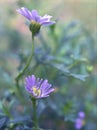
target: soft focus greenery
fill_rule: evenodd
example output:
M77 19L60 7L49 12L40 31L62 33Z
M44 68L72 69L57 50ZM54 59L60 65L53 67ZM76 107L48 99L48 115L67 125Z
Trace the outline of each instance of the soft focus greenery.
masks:
M9 0L5 1L1 0L0 3L0 61L0 125L0 129L3 130L6 128L9 130L13 129L26 130L31 130L31 126L33 125L32 117L33 117L32 109L32 105L28 95L25 91L24 84L24 78L28 75L34 74L38 77L45 79L46 77L56 90L51 96L45 99L41 99L38 105L37 113L39 120L40 127L46 130L48 129L57 130L76 130L75 126L75 122L77 115L79 111L84 111L86 115L85 124L82 130L96 130L97 128L96 117L97 119L97 62L97 32L96 21L97 17L96 10L97 9L96 4L97 4L96 0L83 1L79 0L68 0L70 1L60 0L53 1L33 0L26 1L20 0L15 1ZM23 69L28 58L31 52L31 34L27 25L26 19L22 15L17 14L16 9L21 7L26 7L30 9L37 9L41 15L48 14L52 15L54 20L56 20L56 25L49 27L42 27L39 35L35 39L35 49L34 51L35 55L28 69L25 74L21 79L20 83L21 89L21 94L19 93L15 84L15 79L19 71Z

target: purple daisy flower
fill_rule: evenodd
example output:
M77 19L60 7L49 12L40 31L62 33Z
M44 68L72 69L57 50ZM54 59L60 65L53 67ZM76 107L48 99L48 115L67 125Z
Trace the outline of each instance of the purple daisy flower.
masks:
M79 130L85 125L85 121L83 119L79 118L77 118L75 122L75 128L78 130Z
M43 17L38 14L37 10L35 10L29 11L27 8L23 7L22 8L17 10L18 14L19 13L28 19L29 21L37 23L41 25L51 25L57 23L54 21L49 20L53 17L49 15L47 15L47 14L43 16Z
M85 124L85 113L82 111L81 110L78 114L78 116L76 120L75 121L75 128L78 130L80 130Z
M85 113L82 111L81 110L78 114L79 117L81 118L85 118Z
M35 98L41 98L48 97L50 93L52 93L55 89L50 86L52 85L48 83L48 80L44 80L39 78L37 78L33 75L26 77L25 80L25 89Z

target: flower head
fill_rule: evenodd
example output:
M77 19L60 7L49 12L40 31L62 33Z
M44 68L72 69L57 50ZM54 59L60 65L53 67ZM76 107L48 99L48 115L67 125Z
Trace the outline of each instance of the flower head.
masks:
M79 118L77 118L75 122L75 126L77 130L79 130L85 125L85 121L83 119Z
M50 86L52 85L48 83L48 80L44 80L39 78L37 78L33 75L26 77L25 80L25 89L35 98L41 98L48 97L50 93L54 91L55 89Z
M75 121L75 128L78 130L80 130L85 124L85 113L82 111L81 110L78 114L78 116L76 120Z
M17 10L17 12L25 17L31 22L30 26L30 30L33 31L34 29L34 33L38 34L37 33L39 32L41 25L50 25L55 24L55 21L53 21L49 20L53 17L49 15L47 15L47 14L43 16L43 17L38 14L37 10L35 10L29 11L27 8L23 7L22 8Z
M79 117L81 118L85 118L85 113L82 111L81 110L78 114Z

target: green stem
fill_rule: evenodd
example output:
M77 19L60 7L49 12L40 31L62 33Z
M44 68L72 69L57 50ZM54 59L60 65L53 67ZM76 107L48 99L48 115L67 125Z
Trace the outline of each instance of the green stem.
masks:
M30 99L32 100L33 108L33 115L35 126L36 129L38 129L38 121L37 117L37 113L36 109L37 111L36 104L36 99L34 98Z
M34 36L32 34L32 43L33 41L32 46L32 51L30 56L26 63L25 67L24 68L18 75L16 78L16 85L19 91L19 81L21 77L25 72L28 68L32 59L34 51Z

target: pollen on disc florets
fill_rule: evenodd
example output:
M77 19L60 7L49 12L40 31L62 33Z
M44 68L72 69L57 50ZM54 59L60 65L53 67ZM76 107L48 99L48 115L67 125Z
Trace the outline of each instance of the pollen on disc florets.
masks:
M35 86L31 88L33 89L32 90L35 96L40 96L41 94L41 90Z

